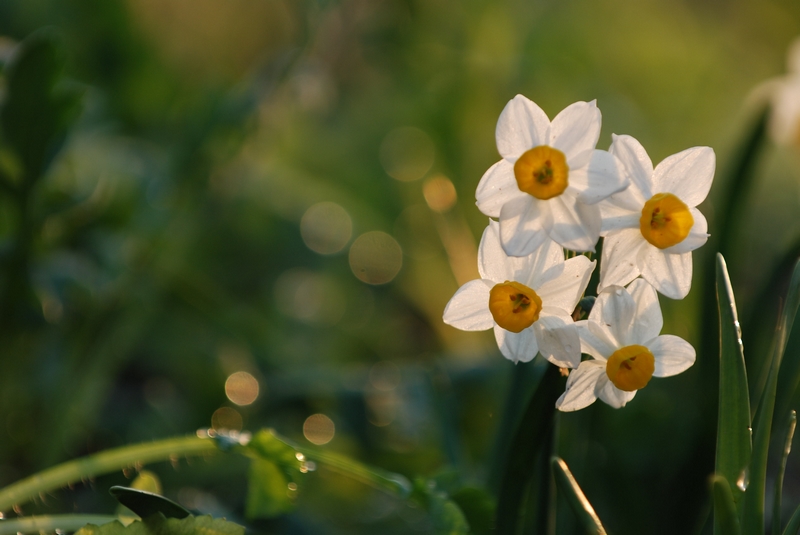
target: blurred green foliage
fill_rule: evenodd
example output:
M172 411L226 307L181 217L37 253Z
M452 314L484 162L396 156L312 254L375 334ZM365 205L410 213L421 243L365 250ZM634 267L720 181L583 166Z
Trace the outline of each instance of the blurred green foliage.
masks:
M497 489L500 424L520 417L502 406L519 370L499 355L490 333L461 333L441 323L441 310L460 283L477 276L474 251L487 219L474 208L474 189L484 170L497 161L493 127L504 104L518 92L532 98L551 116L573 101L597 99L605 120L599 148L608 147L611 132L638 137L655 161L695 144L715 147L720 171L711 197L702 207L713 235L728 161L734 161L756 111L748 99L756 85L783 72L785 47L800 31L800 11L792 0L670 1L290 0L7 0L0 3L0 96L0 348L0 485L76 455L212 426L272 427L300 443L327 431L303 428L309 415L325 413L336 426L327 448L411 477L431 478L457 502L491 510L479 488ZM706 526L716 427L717 353L703 345L694 368L679 377L654 382L621 411L597 404L586 410L558 416L556 451L566 462L611 534L688 533ZM754 169L754 182L733 220L736 247L726 253L744 327L751 391L763 388L770 337L747 337L773 328L787 271L779 261L800 240L798 152L768 147ZM304 473L294 512L255 526L274 533L400 533L433 531L430 515L329 469ZM208 460L186 470L156 465L167 495L191 509L242 519L248 504L242 478L248 462ZM715 251L709 246L696 252L694 290L684 302L663 301L666 332L684 337L699 349L704 322L700 301L714 282L701 276ZM112 511L113 499L89 485L46 497L22 511ZM226 379L243 370L261 386L254 404L238 405L225 392ZM559 533L579 529L565 503L558 502ZM790 460L784 490L787 505L800 501ZM452 503L431 489L426 504L450 514ZM132 472L96 481L97 487L126 483ZM783 422L792 402L779 399L775 417ZM489 530L484 514L476 514L473 530ZM791 338L787 355L799 350Z

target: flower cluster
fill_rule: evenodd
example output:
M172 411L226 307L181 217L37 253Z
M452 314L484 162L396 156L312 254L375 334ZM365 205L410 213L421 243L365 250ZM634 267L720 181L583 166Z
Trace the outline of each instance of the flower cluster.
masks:
M663 324L657 293L680 300L691 290L692 251L708 241L706 218L695 208L708 195L715 169L715 155L710 147L694 147L669 157L654 167L644 148L634 137L615 135L608 151L596 149L601 127L601 114L594 101L572 103L551 121L536 104L519 94L507 104L500 116L495 133L501 159L483 175L476 192L477 206L490 219L479 246L479 278L462 285L444 309L444 322L468 332L493 329L500 352L515 363L531 361L537 353L559 367L571 370L565 391L556 404L561 411L580 410L599 398L613 407L623 407L651 378L675 375L690 367L696 358L693 346L674 335L659 335ZM597 261L589 260L600 237L604 237L597 299L586 320L574 317L576 306L586 290ZM583 254L565 259L565 250Z

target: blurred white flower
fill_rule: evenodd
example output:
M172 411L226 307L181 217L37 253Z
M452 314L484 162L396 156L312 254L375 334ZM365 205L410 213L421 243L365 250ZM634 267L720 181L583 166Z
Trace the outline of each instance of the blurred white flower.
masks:
M593 252L600 233L600 213L596 203L627 185L617 168L614 158L607 152L595 149L601 126L601 113L594 102L576 102L559 113L551 123L545 113L534 103L522 95L518 95L506 105L497 122L496 139L498 150L503 159L492 166L483 176L476 190L477 207L486 215L499 219L502 244L507 254L515 256L528 255L550 238L569 250Z
M787 74L781 78L772 80L762 86L761 91L769 91L771 99L771 107L769 125L769 132L774 141L779 144L788 145L792 144L800 146L800 37L793 41L788 50L787 57Z
M659 334L663 325L663 320L656 291L644 279L636 279L627 289L617 286L609 287L599 295L587 320L576 322L583 352L591 355L592 359L581 362L579 367L569 375L565 392L557 401L556 407L563 411L579 410L591 404L598 398L613 407L618 408L623 406L634 397L636 391L646 386L652 376L659 377L673 376L688 369L695 361L695 350L688 342L676 336Z
M692 271L691 251L703 245L708 239L706 219L696 207L707 197L713 178L715 169L715 153L710 147L694 147L668 157L654 169L651 161L641 144L631 136L614 136L610 151L617 159L630 184L627 189L613 195L601 202L603 243L600 280L598 292L611 285L624 286L640 275L664 295L674 299L680 299L686 296L691 287Z
M498 346L505 357L515 362L528 362L539 352L552 363L562 367L577 367L580 362L580 343L576 327L571 315L587 285L595 264L583 255L565 261L562 248L548 238L533 254L522 257L510 257L504 251L500 242L500 224L491 220L483 235L479 249L479 271L481 278L468 282L460 288L446 306L443 317L445 323L465 331L479 331L493 328Z

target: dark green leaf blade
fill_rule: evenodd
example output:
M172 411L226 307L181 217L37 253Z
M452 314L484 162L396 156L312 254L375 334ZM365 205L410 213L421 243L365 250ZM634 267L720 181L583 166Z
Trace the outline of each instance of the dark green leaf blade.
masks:
M262 458L252 459L248 475L248 486L246 502L246 515L248 519L276 517L289 511L294 507L294 502L289 493L289 481L284 472L272 461Z
M781 517L782 493L783 483L788 456L791 450L792 441L797 421L796 412L791 410L786 426L784 434L784 447L782 453L780 465L776 479L773 503L772 528L773 535L780 535Z
M555 403L565 386L564 378L560 376L558 368L546 362L544 372L518 425L510 446L498 496L496 527L498 533L515 533L519 521L521 504L530 486L533 475L536 471L536 460L542 449L552 444L551 433L556 412ZM536 487L546 492L550 487L549 482L550 476L547 470L539 471L540 478L546 478L546 481L539 481ZM538 496L533 498L540 502L544 497Z
M714 524L716 532L725 535L739 535L741 530L730 484L722 475L715 474L711 480L714 509Z
M800 530L800 505L795 510L786 527L783 532L783 535L796 535Z
M566 463L561 459L557 457L552 457L551 462L554 477L559 490L564 496L587 534L594 535L606 535L606 532L601 522L594 509L580 488L570 471Z
M764 529L764 510L767 462L777 390L778 377L782 359L800 301L800 261L794 268L785 303L775 335L769 375L764 392L758 406L753 425L753 449L750 467L750 483L745 494L742 527L745 534L762 533Z
M160 495L146 491L137 489L119 486L112 486L109 491L120 503L141 517L145 518L161 512L166 518L185 518L191 515L191 512L178 504Z
M717 444L715 472L731 484L731 491L734 504L739 504L743 491L734 483L746 477L745 472L751 456L750 401L738 315L733 292L724 258L718 253L716 278L720 333L720 370ZM715 521L715 533L722 533L721 528Z

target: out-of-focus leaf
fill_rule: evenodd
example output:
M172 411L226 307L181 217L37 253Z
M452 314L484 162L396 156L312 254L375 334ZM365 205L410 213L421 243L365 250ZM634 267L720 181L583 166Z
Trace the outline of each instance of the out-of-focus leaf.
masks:
M160 514L149 517L142 521L136 521L126 527L116 521L100 526L90 524L77 531L75 535L223 535L244 535L244 527L222 519L215 519L210 516L191 516L181 519L167 518Z
M288 486L290 482L285 473L273 462L263 458L256 458L252 460L248 475L248 488L246 502L246 515L249 519L262 518L269 518L281 515L291 510L294 504Z
M723 476L716 474L712 477L711 483L714 507L714 520L715 532L724 535L739 535L741 530L730 484Z
M495 504L493 499L485 490L471 487L465 487L451 494L451 498L459 507L463 513L470 527L471 531L474 535L489 535L494 532L495 518Z
M800 532L800 505L795 510L786 527L783 532L783 535L797 535L798 532Z
M716 278L720 333L720 366L718 423L716 461L715 472L733 485L742 478L746 477L746 468L749 462L751 453L750 405L747 378L737 309L724 258L718 253ZM731 490L733 502L738 503L743 492L737 487L732 485ZM715 532L720 533L721 528L715 522Z
M12 150L22 172L22 178L27 184L38 178L45 171L63 143L68 128L79 112L79 93L73 89L65 87L61 81L64 60L60 51L60 44L51 30L40 30L29 37L18 46L6 69L6 96L0 108L0 130L4 144Z
M786 426L784 434L784 447L782 453L780 465L776 479L773 503L772 528L773 535L780 535L781 517L782 491L783 483L788 456L791 450L791 446L797 420L795 411L791 411Z
M750 465L750 482L745 494L743 514L743 532L747 534L764 532L764 509L767 460L777 388L778 377L782 359L800 301L800 263L797 263L794 269L783 309L775 335L769 377L753 423L754 436L752 458Z
M555 403L565 386L564 378L560 376L559 371L555 366L547 364L538 386L528 403L526 410L519 422L506 459L506 463L498 497L496 525L498 533L515 533L520 516L519 512L522 501L530 486L532 477L535 472L537 456L541 450L552 442L550 431L553 425L555 412ZM549 490L549 474L546 470L539 473L540 477L547 481L541 481L535 487L543 493ZM542 497L530 497L536 499Z
M465 535L470 533L470 527L464 514L457 503L448 497L446 493L436 488L435 481L419 479L415 482L412 496L416 501L420 502L427 511L433 527L433 532L437 535Z
M559 490L564 495L587 534L596 535L605 535L606 532L601 522L594 509L582 491L574 478L565 462L561 459L557 457L552 457L551 464L555 480Z
M144 518L160 513L169 518L185 518L191 515L190 511L176 503L160 495L145 491L121 486L113 486L108 490L119 502L141 517Z

